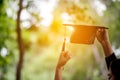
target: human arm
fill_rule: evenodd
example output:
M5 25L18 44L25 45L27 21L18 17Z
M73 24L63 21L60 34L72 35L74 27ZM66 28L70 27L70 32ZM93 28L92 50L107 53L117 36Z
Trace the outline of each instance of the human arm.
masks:
M114 59L115 61L116 57L111 46L109 38L107 29L100 28L99 30L98 28L96 35L97 39L101 44L104 51L104 54L106 58L105 57L107 65L108 69L109 69L110 64Z
M110 56L113 52L113 50L110 43L108 33L109 32L105 29L100 28L99 30L98 28L96 35L97 39L101 44L104 51L105 57L106 57Z
M68 52L66 52L62 51L59 58L58 62L56 67L55 76L54 80L62 80L62 69L66 63L67 63L70 58L70 56Z

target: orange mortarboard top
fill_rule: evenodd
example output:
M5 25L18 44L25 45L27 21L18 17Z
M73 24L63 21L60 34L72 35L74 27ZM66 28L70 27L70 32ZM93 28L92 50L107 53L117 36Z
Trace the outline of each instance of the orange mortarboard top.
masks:
M74 32L72 34L70 38L70 42L72 43L83 44L93 44L94 42L96 33L99 28L108 29L107 27L98 26L94 26L90 25L92 26L88 25L80 25L66 24L62 24L65 26L73 26L74 30Z

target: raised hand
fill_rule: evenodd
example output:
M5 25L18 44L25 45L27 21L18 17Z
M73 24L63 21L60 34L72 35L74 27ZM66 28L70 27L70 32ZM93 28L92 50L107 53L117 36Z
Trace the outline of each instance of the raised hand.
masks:
M63 67L69 60L71 57L69 53L67 52L62 51L59 58L57 66L59 68Z

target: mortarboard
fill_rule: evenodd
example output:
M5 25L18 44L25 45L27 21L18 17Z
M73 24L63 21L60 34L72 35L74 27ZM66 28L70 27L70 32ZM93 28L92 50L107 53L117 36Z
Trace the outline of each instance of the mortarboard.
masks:
M85 25L80 25L66 24L62 24L65 26L73 26L74 30L74 31L71 36L70 39L71 44L72 43L83 44L93 44L94 42L96 33L99 28L107 29L109 28L99 26L95 26Z

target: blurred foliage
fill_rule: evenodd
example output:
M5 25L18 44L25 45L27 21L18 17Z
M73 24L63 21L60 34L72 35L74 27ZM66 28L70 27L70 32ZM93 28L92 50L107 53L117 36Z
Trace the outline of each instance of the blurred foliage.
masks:
M92 9L90 4L88 0L88 2L85 0L78 1L80 0L76 1L70 0L60 0L58 5L55 10L56 11L63 12L67 12L72 18L74 23L79 24L96 24L98 21L97 17L98 18L99 17L95 11L93 13L93 9Z
M119 16L120 12L120 1L119 0L115 0L114 2L114 0L112 1L106 0L106 1L110 2L107 4L105 3L107 2L102 2L105 4L106 4L107 8L106 12L105 10L104 19L103 19L105 23L106 24L108 24L106 25L110 27L110 37L113 45L117 48L119 48L120 46L119 44L118 44L120 40L119 35L120 37L119 29L120 31L120 26L119 28L120 24L119 25L120 18L120 14Z
M15 58L13 52L14 54L17 50L15 39L16 39L15 26L15 20L14 20L10 17L7 15L7 8L10 7L10 1L8 0L0 0L0 38L1 36L0 41L0 80L7 80L7 77L6 76L9 71L10 70L12 69L15 62Z
M45 8L44 11L48 12L50 8L48 4L51 0L23 0L23 5L24 7L22 11L21 21L22 27L21 25L22 31L22 36L24 44L25 52L24 63L22 73L22 80L52 80L54 79L55 69L61 48L64 36L64 26L62 25L64 22L62 15L63 13L67 13L70 18L69 21L76 24L100 25L103 24L109 27L110 35L110 39L114 47L115 45L118 49L120 45L118 44L120 39L119 36L120 36L119 32L120 10L120 2L117 0L111 1L113 0L97 0L102 2L106 7L106 9L103 16L99 16L96 10L96 7L94 7L94 0L57 0L52 12L51 12L53 17L50 25L46 27L41 23L44 19L42 11L40 10L40 6L42 6L42 8ZM15 77L16 63L18 60L18 49L16 41L16 27L15 23L18 5L18 0L0 0L0 53L0 80L15 80ZM66 46L66 50L70 51L73 57L72 58L65 66L63 72L63 80L104 80L101 72L98 66L105 65L103 61L103 64L98 63L95 57L93 50L94 49L91 45L73 44L67 42ZM2 55L2 50L4 49L8 50L7 51L7 55L5 56ZM98 44L95 44L98 48L99 53L104 53L103 52ZM104 55L100 54L100 57L104 57L102 56ZM25 23L29 23L26 26ZM27 14L27 17L26 15L22 14ZM46 17L48 14L47 15L44 14ZM105 58L101 58L99 59L103 59ZM44 7L46 6L47 8Z

